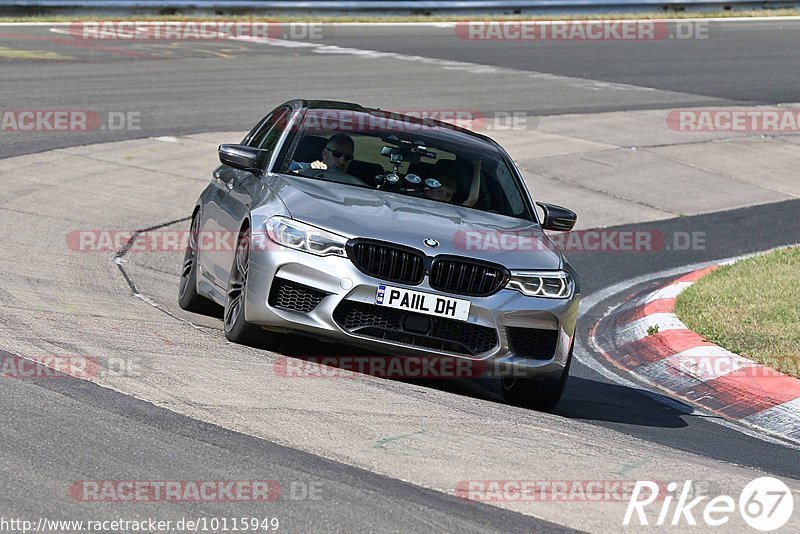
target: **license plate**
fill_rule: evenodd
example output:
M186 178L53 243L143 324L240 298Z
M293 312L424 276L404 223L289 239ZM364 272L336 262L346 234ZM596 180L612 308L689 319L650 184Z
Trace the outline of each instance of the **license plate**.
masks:
M468 320L470 306L471 304L469 300L451 298L433 294L388 286L379 285L376 296L376 304L383 306L425 314L464 321Z

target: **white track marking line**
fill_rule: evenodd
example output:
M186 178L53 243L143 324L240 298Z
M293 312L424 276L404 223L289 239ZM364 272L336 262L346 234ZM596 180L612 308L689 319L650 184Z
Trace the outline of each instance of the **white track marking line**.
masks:
M576 88L593 91L608 89L627 91L650 92L659 90L656 88L558 75L547 73L503 67L422 56L355 48L298 41L247 36L241 37L231 37L231 40L259 43L271 46L291 48L305 48L314 53L336 55L349 55L369 59L382 59L389 58L404 61L418 62L447 70L460 70L470 72L474 74L489 74L506 73L524 75L530 78L552 80Z
M652 293L645 299L645 303L649 303L661 299L672 299L677 298L678 295L694 283L692 282L676 282L662 288Z
M651 329L657 328L657 332L663 332L669 330L688 330L685 324L681 322L675 313L654 313L634 320L624 325L617 326L619 333L617 340L619 344L626 344L631 342L640 340L650 335Z
M798 398L787 402L762 411L744 418L742 420L749 424L761 426L775 426L775 420L780 421L786 428L787 432L796 428L800 423L800 398ZM800 440L800 434L796 437Z
M306 48L315 53L331 55L349 55L369 59L384 59L388 58L406 61L418 62L451 70L463 70L475 73L520 72L527 72L475 63L456 61L390 52L346 47L301 41L293 41L282 39L267 39L259 37L244 36L242 37L231 37L232 40L251 42L279 47L298 48Z

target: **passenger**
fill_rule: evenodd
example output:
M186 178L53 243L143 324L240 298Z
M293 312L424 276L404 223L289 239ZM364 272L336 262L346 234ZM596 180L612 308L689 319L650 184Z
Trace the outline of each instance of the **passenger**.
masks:
M428 199L450 203L455 194L456 190L456 182L454 178L448 175L442 175L438 180L442 185L438 188L425 190L425 193Z
M428 191L436 197L427 196L436 200L452 203L459 188L458 184L469 183L470 188L465 199L454 202L467 207L473 207L477 204L480 195L481 167L482 163L480 158L468 160L468 163L463 160L441 160L435 165L433 174L440 182L449 184L446 191L439 191L445 187Z
M348 170L350 163L354 158L354 140L348 135L341 132L330 137L322 151L321 159L310 163L292 161L289 167L289 171L294 171L311 168L312 169L331 169L346 173Z

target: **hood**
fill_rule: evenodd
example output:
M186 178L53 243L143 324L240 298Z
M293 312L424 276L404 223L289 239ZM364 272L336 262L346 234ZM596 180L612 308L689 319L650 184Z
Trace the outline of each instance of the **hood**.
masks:
M562 255L536 223L515 218L405 195L311 179L274 175L275 180L272 185L293 218L331 231L349 238L367 238L401 244L421 250L430 256L444 254L480 259L500 264L510 269L531 269L554 270L562 268ZM429 247L423 243L427 239L434 239L440 243L437 247Z

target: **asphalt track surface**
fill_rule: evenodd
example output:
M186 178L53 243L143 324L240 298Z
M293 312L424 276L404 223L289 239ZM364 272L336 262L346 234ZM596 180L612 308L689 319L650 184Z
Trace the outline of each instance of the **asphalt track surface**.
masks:
M0 434L5 445L3 477L6 482L0 491L6 514L26 518L88 518L83 503L65 499L65 488L93 471L106 473L107 480L153 480L156 472L162 480L184 480L188 471L201 480L292 480L291 485L281 485L283 496L292 498L276 500L266 510L255 511L258 517L278 518L288 531L419 531L428 529L467 532L516 532L571 531L566 528L487 505L467 502L456 498L207 424L71 377L34 382L18 380L4 385ZM254 509L251 503L205 502L197 503L156 503L149 516L175 522L182 518L217 517L254 517ZM115 516L120 503L108 503L95 509L94 514ZM315 500L299 498L324 490L324 499Z
M449 79L412 79L413 61L404 67L387 59L384 67L365 74L345 53L331 72L332 56L319 55L303 70L294 70L292 58L309 55L308 50L265 47L252 43L109 43L99 47L77 44L42 27L0 27L0 109L82 109L135 111L141 114L141 130L71 134L2 132L0 158L71 146L149 136L246 129L272 105L298 95L347 99L367 104L410 109L421 100L442 108L464 107L465 100L480 110L521 110L546 114L692 106L800 102L795 66L800 58L800 22L736 24L717 29L717 40L638 44L610 43L590 47L580 43L536 43L527 47L497 42L465 42L438 28L337 28L321 42L342 47L353 47L571 77L587 81L559 94L547 93L547 76L541 77L541 91L521 93L469 86ZM150 404L67 377L54 384L0 381L3 449L1 500L19 513L41 515L73 512L48 481L80 479L89 466L114 478L145 478L151 473L179 473L185 465L204 466L209 480L242 469L252 479L254 464L264 470L264 478L323 479L336 486L336 499L319 503L289 502L275 512L300 530L324 527L337 530L549 531L560 527L522 515L459 499L180 416ZM576 362L557 415L598 425L661 445L799 480L798 450L761 440L669 406L635 389L623 387ZM625 280L689 264L731 257L800 241L800 199L635 226L665 232L705 230L706 250L621 256L617 252L572 254L568 257L582 275L584 295ZM623 295L616 295L581 317L585 327ZM197 513L200 507L172 508L163 509L164 517ZM204 507L203 513L234 515L230 506ZM643 91L615 90L613 83L633 86ZM469 78L469 70L455 70L453 76ZM466 396L475 393L445 384ZM592 81L611 82L612 86L592 85Z
M720 23L701 21L681 23L683 30L664 30L663 39L648 41L607 40L590 42L565 40L542 40L525 43L512 39L481 39L485 35L500 35L488 29L477 32L474 39L464 38L470 34L466 28L458 32L460 37L454 40L448 31L432 34L424 29L406 30L371 28L336 27L329 38L323 37L325 43L484 64L638 86L751 103L796 102L800 100L800 90L791 71L780 67L796 60L800 43L799 22L793 21ZM599 105L593 111L614 109L610 106ZM570 112L572 108L566 104L559 112ZM531 106L536 105L538 95L532 95Z
M696 106L800 102L795 66L800 62L800 21L776 22L709 24L709 39L644 41L566 42L475 41L460 39L453 28L407 27L323 27L316 43L509 68L536 73L541 91L497 80L501 90L473 87L465 96L462 85L447 84L459 71L437 80L415 78L412 70L387 59L386 65L367 72L335 51L321 55L318 65L300 70L290 62L293 55L307 53L301 49L278 49L248 42L86 41L72 37L63 26L58 34L45 27L1 26L3 76L0 83L3 108L26 109L50 109L85 106L98 111L135 111L141 114L141 136L242 130L274 102L302 95L357 100L365 105L397 109L415 109L421 101L440 109L478 109L482 111L521 111L537 115ZM117 140L132 137L136 132L104 131L77 137L40 134L7 135L0 149L0 158L74 144ZM565 90L548 91L546 75L568 76L588 83ZM330 70L337 56L354 67ZM643 91L628 91L607 83L631 85Z

